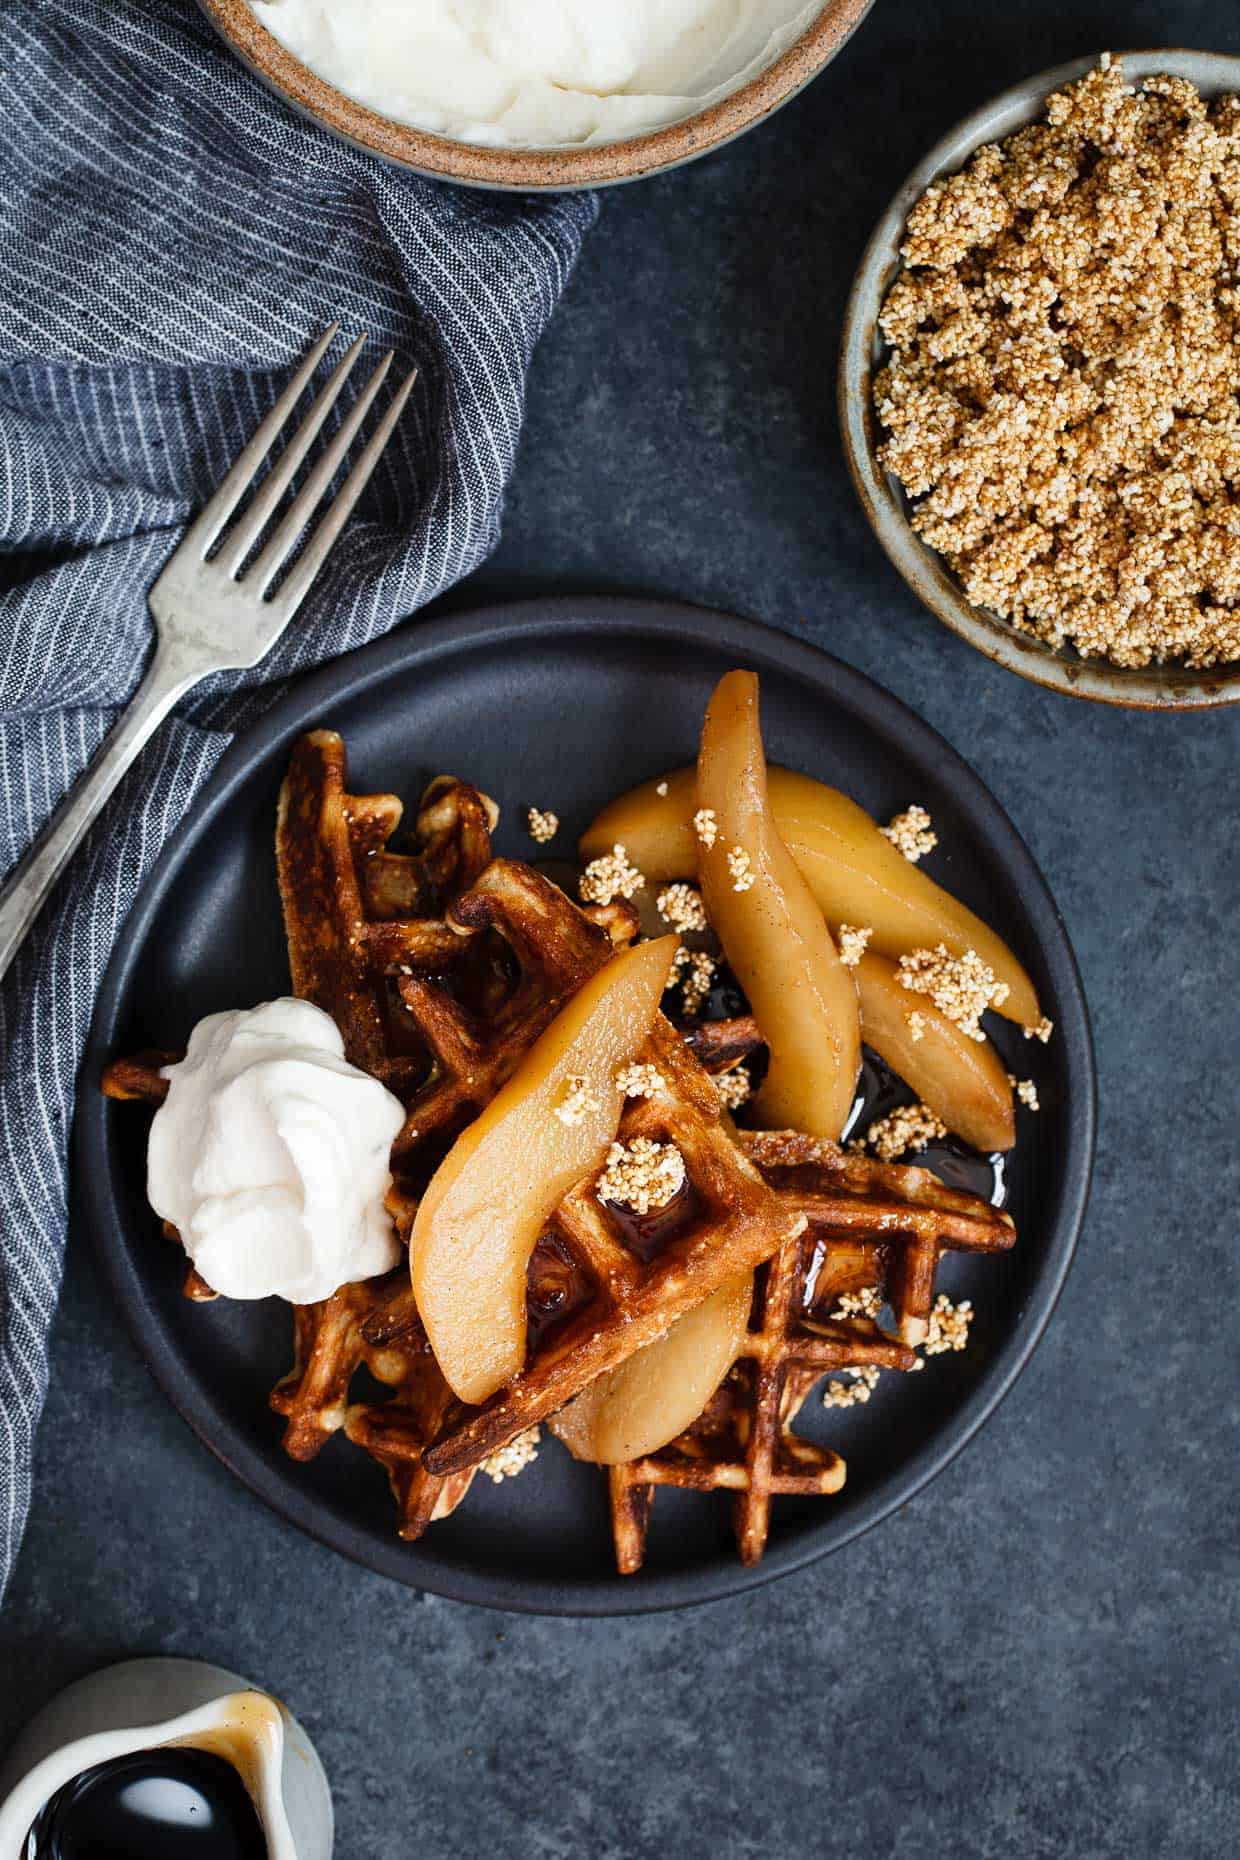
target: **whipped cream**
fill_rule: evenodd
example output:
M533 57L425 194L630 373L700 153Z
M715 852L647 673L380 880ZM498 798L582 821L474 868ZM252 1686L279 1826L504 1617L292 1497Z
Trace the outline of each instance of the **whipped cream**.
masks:
M459 140L493 146L548 147L613 141L681 120L741 87L780 56L821 11L822 0L594 0L250 0L261 23L314 73L382 115Z
M391 1181L388 1153L405 1117L400 1103L379 1081L344 1059L342 1037L330 1016L308 1002L287 996L249 1010L215 1013L194 1028L184 1060L163 1069L170 1089L150 1128L147 1195L157 1214L174 1225L195 1268L215 1291L232 1298L253 1299L275 1295L303 1305L325 1298L346 1282L379 1274L395 1266L402 1254L383 1200Z

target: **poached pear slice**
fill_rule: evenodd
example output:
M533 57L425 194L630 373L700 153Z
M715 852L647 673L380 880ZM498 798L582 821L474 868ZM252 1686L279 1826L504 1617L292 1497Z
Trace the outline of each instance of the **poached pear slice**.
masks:
M614 1078L649 1036L669 975L677 939L667 936L618 954L587 981L535 1043L505 1087L458 1139L430 1182L415 1217L410 1240L410 1267L414 1296L436 1358L450 1387L462 1401L477 1405L513 1379L524 1363L526 1340L526 1272L529 1258L551 1213L575 1184L600 1167L617 1130L624 1101ZM572 1115L558 1116L572 1097Z
M1011 991L998 1012L1025 1026L1034 1026L1042 1015L1031 979L1006 944L981 920L899 852L858 804L841 792L793 771L772 766L768 771L768 793L776 827L803 874L833 933L843 924L872 929L871 950L893 958L942 943L956 957L974 949ZM691 823L698 803L696 770L683 769L644 784L615 799L597 818L580 841L580 857L589 860L619 841L651 886L695 874L701 852Z
M652 1454L682 1433L699 1415L734 1362L747 1332L754 1276L747 1271L725 1282L705 1301L679 1319L664 1336L594 1382L550 1420L549 1426L576 1458L602 1465L616 1465Z
M815 1136L838 1139L851 1108L861 1060L856 988L850 971L842 964L821 911L779 833L770 808L759 720L757 676L736 670L720 680L708 707L701 736L696 785L698 805L713 816L713 834L699 839L699 870L705 907L731 967L748 998L770 1052L769 1070L754 1101L755 1116L767 1127L790 1128Z
M896 963L866 951L855 968L863 1038L951 1131L985 1154L1012 1148L1016 1137L1012 1090L1005 1067L990 1042L970 1039L925 996L903 988ZM908 1018L914 1012L920 1016L920 1037L915 1039Z

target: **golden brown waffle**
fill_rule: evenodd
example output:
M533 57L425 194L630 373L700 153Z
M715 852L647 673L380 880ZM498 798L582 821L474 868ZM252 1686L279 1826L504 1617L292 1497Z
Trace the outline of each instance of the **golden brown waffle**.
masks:
M442 1479L429 1474L421 1464L421 1448L436 1434L452 1404L451 1393L435 1362L414 1305L406 1265L378 1279L345 1284L323 1302L294 1308L294 1365L272 1392L270 1406L287 1420L282 1446L292 1459L311 1459L339 1429L386 1468L398 1509L400 1535L415 1539L432 1520L448 1515L467 1493L473 1472ZM105 1074L104 1091L110 1096L157 1106L168 1092L159 1068L180 1057L174 1053L151 1053L112 1063ZM362 1366L394 1392L389 1399L369 1402L349 1401L354 1375ZM219 1296L189 1265L183 1295L201 1302ZM179 1245L176 1229L164 1222L164 1232Z
M113 1061L105 1069L101 1084L104 1095L119 1101L143 1103L153 1109L163 1102L168 1090L168 1081L162 1074L162 1068L177 1062L182 1056L180 1052L147 1050L132 1057ZM192 1265L187 1265L182 1291L184 1296L196 1302L211 1302L219 1296ZM180 1236L172 1223L161 1222L164 1235L180 1247Z
M698 1420L670 1444L644 1459L608 1468L616 1558L621 1574L641 1568L654 1492L659 1485L734 1493L734 1524L742 1561L756 1563L765 1550L772 1497L828 1495L841 1489L847 1469L838 1454L792 1434L791 1424L815 1383L828 1371L872 1366L911 1370L917 1360L911 1345L926 1335L920 1312L929 1312L935 1267L943 1249L991 1251L1009 1248L1016 1237L1009 1217L975 1197L948 1190L924 1169L882 1163L796 1133L743 1132L739 1141L781 1199L807 1221L801 1237L785 1245L757 1279L749 1335L735 1365ZM868 1315L840 1312L840 1298L873 1286L893 1308L902 1336L888 1336Z
M336 732L321 730L302 738L294 748L279 802L276 849L294 989L332 1015L342 1034L348 1059L378 1076L405 1101L428 1076L428 1055L400 1006L394 978L406 967L462 976L472 954L468 938L445 928L443 908L486 867L496 810L488 799L453 777L438 777L424 793L411 840L404 851L390 845L403 813L396 796L349 794L344 744ZM399 1506L401 1535L414 1536L461 1501L471 1478L436 1479L421 1467L420 1450L441 1424L450 1399L415 1312L404 1266L384 1278L347 1285L319 1304L294 1308L295 1364L272 1395L272 1407L287 1418L284 1447L294 1459L308 1459L340 1428L386 1468ZM150 1052L111 1063L102 1082L107 1096L159 1105L168 1090L160 1069L181 1056L173 1052ZM349 1402L354 1374L362 1366L394 1392L389 1401ZM191 1266L183 1290L200 1300L216 1296Z
M283 1444L292 1459L311 1460L331 1434L341 1429L386 1469L397 1505L400 1535L408 1539L419 1537L432 1520L448 1515L462 1500L472 1480L472 1472L440 1480L425 1470L421 1450L440 1425L452 1397L433 1358L414 1304L404 1264L380 1279L347 1285L319 1304L295 1308L295 1359L292 1371L272 1392L271 1407L288 1419ZM391 1398L370 1402L349 1400L355 1373L362 1366L393 1392Z
M444 907L471 884L490 859L495 805L467 784L450 777L438 777L424 793L410 850L396 850L389 844L402 818L402 803L391 794L360 796L349 793L345 746L336 731L319 730L302 737L294 747L278 803L276 837L277 868L294 992L328 1012L339 1027L348 1060L382 1080L398 1097L407 1099L426 1071L426 1056L400 1011L396 985L403 974L457 972L468 953L463 939L444 925Z
M810 1330L801 1305L805 1267L804 1236L786 1245L757 1276L750 1330L739 1358L698 1419L674 1441L650 1456L608 1468L616 1559L620 1574L633 1574L642 1566L655 1487L662 1486L732 1493L734 1528L742 1561L750 1565L761 1559L767 1540L771 1502L775 1497L829 1495L843 1487L847 1468L838 1453L796 1436L790 1427L812 1387L827 1371L869 1365L909 1369L915 1359L910 1350L861 1318L846 1325L821 1324Z
M768 1190L757 1170L734 1144L721 1118L717 1089L671 1026L661 1015L635 1059L656 1069L664 1082L656 1096L626 1102L618 1138L627 1145L639 1136L677 1146L684 1160L686 1181L670 1207L642 1218L597 1198L595 1178L579 1183L551 1217L541 1250L563 1259L572 1302L529 1340L522 1373L480 1408L459 1412L426 1455L428 1465L442 1473L464 1470L561 1407L589 1383L665 1332L678 1317L702 1301L727 1278L760 1264L803 1227L803 1217ZM561 898L564 937L571 941L576 907ZM475 891L455 909L472 907Z
M181 1052L147 1050L131 1057L113 1061L104 1070L102 1088L104 1095L119 1101L139 1102L153 1106L160 1104L167 1094L168 1082L162 1075L161 1068L178 1062L183 1056Z
M913 1348L925 1340L934 1299L938 1263L944 1251L989 1252L1009 1250L1016 1238L1012 1218L979 1197L949 1189L926 1168L877 1160L826 1141L790 1132L743 1132L738 1136L743 1148L787 1206L805 1216L813 1248L806 1299L813 1312L830 1312L843 1294L876 1285L894 1315L898 1339Z

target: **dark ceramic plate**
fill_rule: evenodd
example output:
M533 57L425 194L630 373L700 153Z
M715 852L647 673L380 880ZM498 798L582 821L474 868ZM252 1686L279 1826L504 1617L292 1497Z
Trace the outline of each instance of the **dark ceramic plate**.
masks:
M748 622L685 607L600 599L528 603L410 627L303 682L228 754L149 878L123 930L103 984L85 1063L75 1133L79 1204L94 1233L107 1275L160 1385L205 1443L260 1496L294 1523L353 1558L410 1585L473 1602L540 1612L602 1614L682 1605L734 1593L839 1547L913 1495L962 1447L1005 1393L1032 1351L1062 1285L1083 1214L1092 1155L1095 1081L1086 1010L1065 928L1024 844L989 793L942 739L870 680L802 644ZM776 1502L767 1557L752 1571L736 1562L724 1497L658 1493L646 1571L625 1581L614 1575L604 1479L547 1439L533 1468L499 1487L479 1478L463 1507L412 1546L398 1539L384 1473L342 1437L309 1466L286 1460L266 1395L290 1361L289 1314L276 1303L195 1305L181 1298L182 1259L162 1238L143 1196L147 1119L139 1108L104 1102L97 1085L106 1058L150 1046L176 1047L203 1014L288 992L272 844L275 800L290 744L304 728L329 723L345 735L356 791L393 790L413 800L427 777L444 769L467 775L504 804L499 851L530 855L517 810L530 802L558 810L565 849L604 801L639 780L692 759L703 706L717 677L738 663L761 673L764 731L770 757L845 788L881 819L915 800L930 807L941 842L930 869L1012 942L1033 976L1057 1035L1045 1049L999 1022L999 1046L1014 1070L1037 1074L1043 1110L1025 1116L1008 1186L1020 1244L1006 1258L945 1260L942 1285L977 1308L969 1350L932 1360L919 1377L886 1376L868 1406L827 1412L812 1398L799 1425L845 1452L849 1482L838 1499Z

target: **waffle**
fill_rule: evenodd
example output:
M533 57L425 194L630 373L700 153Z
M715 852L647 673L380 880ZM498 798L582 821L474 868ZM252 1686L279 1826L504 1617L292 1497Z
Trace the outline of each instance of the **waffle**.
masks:
M478 1409L462 1408L450 1418L425 1460L438 1474L464 1471L558 1409L590 1382L660 1335L727 1278L762 1262L803 1226L803 1217L772 1194L725 1128L714 1083L661 1014L635 1059L658 1069L664 1086L654 1098L627 1100L617 1136L626 1144L641 1136L677 1145L685 1162L686 1182L670 1208L642 1217L596 1198L594 1178L577 1185L552 1215L535 1255L536 1270L545 1276L557 1261L561 1295L554 1312L545 1317L533 1299L525 1367L511 1383ZM449 923L495 932L537 964L545 992L571 977L573 990L606 959L613 941L632 934L628 917L615 920L610 937L546 880L525 867L497 859L449 913ZM405 999L414 1006L424 991L404 989Z
M147 1050L134 1056L113 1061L105 1069L102 1081L103 1094L115 1100L141 1103L155 1110L163 1101L169 1089L161 1068L178 1062L182 1054L176 1051ZM183 1295L196 1302L211 1302L219 1296L190 1263L187 1267L182 1287ZM181 1243L179 1234L171 1223L164 1221L161 1225L165 1236L179 1247Z
M636 914L625 904L581 910L524 865L489 859L494 806L465 783L441 777L426 790L409 851L389 845L402 816L397 797L350 795L344 744L334 732L318 730L296 743L279 801L276 850L294 989L333 1016L351 1062L379 1077L407 1105L407 1121L393 1148L392 1215L405 1238L424 1182L455 1134L491 1099L562 1005L637 927ZM272 1407L286 1418L284 1445L292 1458L310 1459L334 1432L342 1431L388 1469L404 1534L411 1538L461 1502L473 1470L437 1479L422 1466L420 1450L446 1417L452 1398L428 1348L403 1267L382 1279L346 1285L317 1305L294 1307L295 1367L272 1394ZM530 1329L536 1337L570 1300L571 1264L551 1240L536 1250L529 1272ZM116 1061L107 1068L102 1087L113 1098L159 1105L168 1090L160 1069L181 1055L163 1050ZM353 1377L362 1367L395 1392L389 1400L349 1402ZM193 1297L215 1296L191 1267L184 1288ZM468 901L458 894L478 878ZM450 926L443 913L458 901Z
M743 1148L786 1205L804 1215L814 1247L806 1293L807 1308L816 1313L830 1312L843 1294L876 1285L893 1314L897 1338L911 1348L923 1343L928 1332L939 1260L945 1251L991 1252L1008 1250L1016 1241L1012 1218L980 1198L947 1188L930 1170L912 1165L881 1162L857 1152L846 1152L831 1142L790 1132L743 1132L738 1135Z
M771 1184L803 1208L810 1226L822 1239L815 1305L827 1308L842 1294L877 1285L894 1313L898 1337L914 1348L926 1339L934 1297L938 1262L944 1250L989 1251L1010 1247L1016 1235L1011 1220L971 1195L950 1190L924 1167L879 1163L861 1154L793 1132L739 1132L735 1136ZM716 1075L749 1058L763 1043L756 1021L749 1015L689 1026L684 1037L702 1064ZM842 1189L851 1200L840 1208L835 1200Z
M847 1468L837 1453L796 1436L790 1426L814 1385L827 1371L871 1366L911 1370L917 1361L911 1343L922 1340L934 1289L934 1270L943 1249L990 1251L1010 1248L1016 1234L1009 1217L974 1197L948 1190L927 1171L843 1153L835 1144L793 1133L741 1132L738 1141L783 1202L807 1222L800 1237L786 1244L757 1278L749 1335L736 1363L700 1417L678 1438L649 1457L608 1468L616 1559L622 1575L642 1567L654 1492L659 1485L734 1494L734 1526L741 1558L748 1565L761 1559L767 1539L771 1501L777 1495L830 1495L843 1487ZM839 1299L875 1285L892 1308L901 1334L891 1337L863 1313L842 1314Z
M294 1306L294 1365L272 1392L269 1406L287 1420L282 1445L292 1459L309 1461L340 1428L386 1469L398 1510L400 1535L412 1539L459 1504L472 1481L472 1472L440 1480L421 1466L421 1449L436 1432L452 1404L451 1393L436 1364L414 1305L404 1263L382 1278L345 1284L327 1299L312 1305ZM146 1091L139 1088L141 1059L115 1062L125 1091L114 1088L108 1094L157 1106L167 1091L167 1081L153 1072ZM394 1393L388 1398L369 1403L348 1400L355 1372L362 1366ZM183 1295L195 1301L212 1301L219 1296L190 1265L183 1286ZM164 1222L165 1235L180 1245L176 1229ZM179 1055L157 1056L166 1065Z
M440 1480L422 1466L422 1449L443 1418L452 1397L433 1358L414 1304L404 1264L380 1279L345 1285L322 1303L294 1308L295 1354L293 1370L272 1392L271 1407L287 1419L283 1445L290 1457L303 1462L314 1457L332 1433L341 1430L386 1469L397 1506L401 1537L416 1539L432 1521L447 1515L465 1498L473 1471ZM354 1375L361 1366L393 1392L390 1398L371 1402L349 1401Z
M294 1460L309 1461L340 1428L387 1470L398 1510L400 1535L415 1539L432 1520L447 1515L466 1495L473 1473L439 1480L422 1468L420 1451L440 1426L451 1405L451 1394L435 1363L414 1305L405 1264L379 1279L346 1284L324 1301L294 1308L294 1366L272 1392L270 1406L286 1419L283 1448ZM112 1063L105 1072L104 1089L107 1096L157 1107L168 1090L159 1068L180 1058L177 1053L149 1053ZM362 1366L394 1393L388 1400L349 1403L354 1373ZM201 1301L219 1296L190 1265L183 1287L184 1296ZM164 1222L164 1233L179 1245L176 1229Z
M426 1072L426 1053L401 1020L396 982L407 973L459 973L471 951L444 922L444 907L471 884L491 858L490 833L498 815L493 803L467 784L442 775L425 790L410 851L394 850L390 843L402 819L402 804L393 794L359 796L348 793L346 750L337 732L322 729L303 736L294 747L278 802L276 840L278 877L294 992L328 1012L341 1032L346 1057L406 1101Z
M488 864L495 805L464 782L440 776L424 792L411 841L404 851L391 845L404 811L395 795L350 795L344 744L336 732L320 730L298 740L278 802L276 850L294 990L329 1013L340 1029L349 1061L381 1078L405 1103L428 1079L428 1057L414 1023L405 1023L392 975L415 969L453 976L481 1004L501 980L466 937L445 927L443 909ZM295 1366L272 1393L271 1407L286 1418L284 1448L294 1459L309 1460L340 1429L386 1468L397 1503L402 1536L414 1537L461 1501L473 1475L439 1480L421 1467L421 1448L441 1424L451 1397L426 1343L403 1266L384 1278L345 1285L320 1304L294 1307ZM113 1098L158 1106L168 1091L161 1069L182 1055L162 1050L115 1061L104 1072L103 1091ZM349 1402L354 1374L362 1366L394 1393L387 1400ZM217 1296L191 1266L183 1290L193 1299ZM398 1184L393 1194L402 1207L411 1190Z

